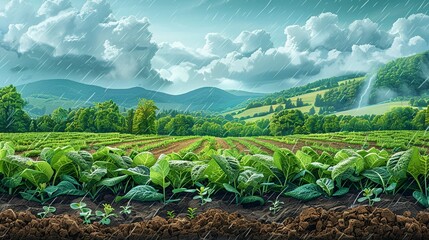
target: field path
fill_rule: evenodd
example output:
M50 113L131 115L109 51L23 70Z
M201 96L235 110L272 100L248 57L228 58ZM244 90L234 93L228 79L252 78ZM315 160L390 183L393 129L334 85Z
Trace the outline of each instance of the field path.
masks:
M155 156L157 158L162 154L168 154L174 152L178 152L182 149L188 146L198 140L200 138L192 138L194 139L190 139L182 141L169 144L170 145L160 147L150 150Z

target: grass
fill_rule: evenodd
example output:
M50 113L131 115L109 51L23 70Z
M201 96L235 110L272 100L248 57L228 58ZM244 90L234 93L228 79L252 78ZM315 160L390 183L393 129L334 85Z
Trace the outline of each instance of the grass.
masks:
M265 106L264 106L243 110L245 108L237 109L232 111L226 112L223 115L229 114L240 111L244 110L242 113L235 115L234 118L251 117L251 118L244 120L247 122L251 122L263 119L269 119L272 117L273 113L264 116L256 117L252 117L257 113L268 112L270 108L270 104ZM332 89L326 89L313 92L300 95L290 98L293 103L296 103L297 98L301 98L304 103L310 105L298 108L293 108L303 112L304 113L309 112L315 101L316 96L319 94L323 96L323 94ZM345 85L347 81L358 80L364 80L364 76L359 78L349 79L338 82L340 86L341 85ZM274 111L277 106L284 104L272 104ZM319 111L319 107L315 107L316 113Z
M380 115L391 110L392 108L397 107L406 107L410 106L408 101L400 101L398 102L392 102L374 105L363 107L335 113L335 115L344 115L359 116L363 115L370 114Z

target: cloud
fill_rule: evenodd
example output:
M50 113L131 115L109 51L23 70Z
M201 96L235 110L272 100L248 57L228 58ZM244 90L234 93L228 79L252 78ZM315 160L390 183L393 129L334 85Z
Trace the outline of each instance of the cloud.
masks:
M80 9L73 8L69 0L49 0L44 2L37 11L33 9L23 1L13 0L6 7L4 12L0 14L0 20L6 20L6 24L0 25L0 29L4 34L0 43L4 49L15 52L21 60L7 65L11 68L19 66L26 69L31 78L38 77L54 77L68 77L78 80L92 79L101 83L120 86L135 85L156 88L169 82L162 78L152 68L151 61L158 49L157 43L152 42L152 34L149 30L150 24L148 18L137 18L133 16L128 16L117 19L113 17L109 4L104 0L87 0ZM13 16L21 14L23 10L30 17L26 18ZM36 70L41 74L35 74Z
M226 33L207 33L201 46L187 46L179 42L153 43L149 19L130 16L115 18L111 8L106 0L87 0L80 9L73 7L71 0L47 0L37 7L24 0L12 0L6 4L0 15L0 67L3 81L14 81L18 83L46 78L66 78L113 87L123 87L140 86L156 89L164 89L171 92L182 92L203 86L209 86L260 91L274 91L326 77L330 77L355 72L368 72L393 59L429 50L429 16L424 14L415 14L399 19L388 29L382 29L379 24L367 18L356 20L348 24L343 24L340 16L330 12L310 17L304 24L286 26L284 30L284 44L277 46L273 44L270 33L262 29L245 30L233 36Z
M193 50L197 52L203 52L210 56L216 56L215 60L210 58L208 64L201 66L201 61L195 62L188 58L188 63L196 63L188 65L185 71L195 73L189 75L194 83L199 81L203 83L222 87L224 83L228 82L228 86L241 86L245 89L251 89L256 88L263 91L276 91L280 88L290 87L296 84L302 84L321 78L359 72L370 72L375 70L378 66L396 58L429 50L429 16L422 14L416 14L396 21L389 30L382 30L378 24L368 19L357 20L345 26L341 24L337 15L332 13L324 13L309 18L304 25L293 25L285 27L285 46L272 46L270 34L262 30L248 31L243 31L233 40L218 33L211 33L206 36L206 42L202 49Z

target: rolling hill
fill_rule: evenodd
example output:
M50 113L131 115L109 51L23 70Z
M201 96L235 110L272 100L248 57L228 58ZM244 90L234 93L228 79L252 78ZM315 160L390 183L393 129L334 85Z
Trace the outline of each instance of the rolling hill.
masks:
M173 95L161 92L153 91L138 87L126 89L109 89L97 86L84 84L66 79L53 79L34 82L22 85L16 87L28 103L26 109L33 115L40 115L48 113L59 107L68 108L73 108L92 105L95 103L112 100L122 107L128 108L135 107L141 98L154 100L160 109L172 109L184 111L210 111L215 112L224 110L235 106L250 99L261 96L262 94L245 92L228 92L217 88L209 87L200 88L180 95Z

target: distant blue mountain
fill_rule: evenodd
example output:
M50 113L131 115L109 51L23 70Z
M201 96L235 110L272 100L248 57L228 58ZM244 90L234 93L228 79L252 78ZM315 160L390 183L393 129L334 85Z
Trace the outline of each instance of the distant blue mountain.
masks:
M263 94L240 91L225 91L218 88L210 87L204 87L179 95L173 95L137 87L126 89L109 89L98 86L90 85L64 79L52 79L34 82L23 85L17 86L18 90L27 101L28 105L27 107L33 115L39 115L49 113L54 109L61 106L67 108L69 108L92 105L97 102L112 100L122 107L130 108L135 107L141 98L154 100L160 109L173 109L185 111L198 111L203 110L215 112L222 111L235 106L243 102L253 98L262 96Z

